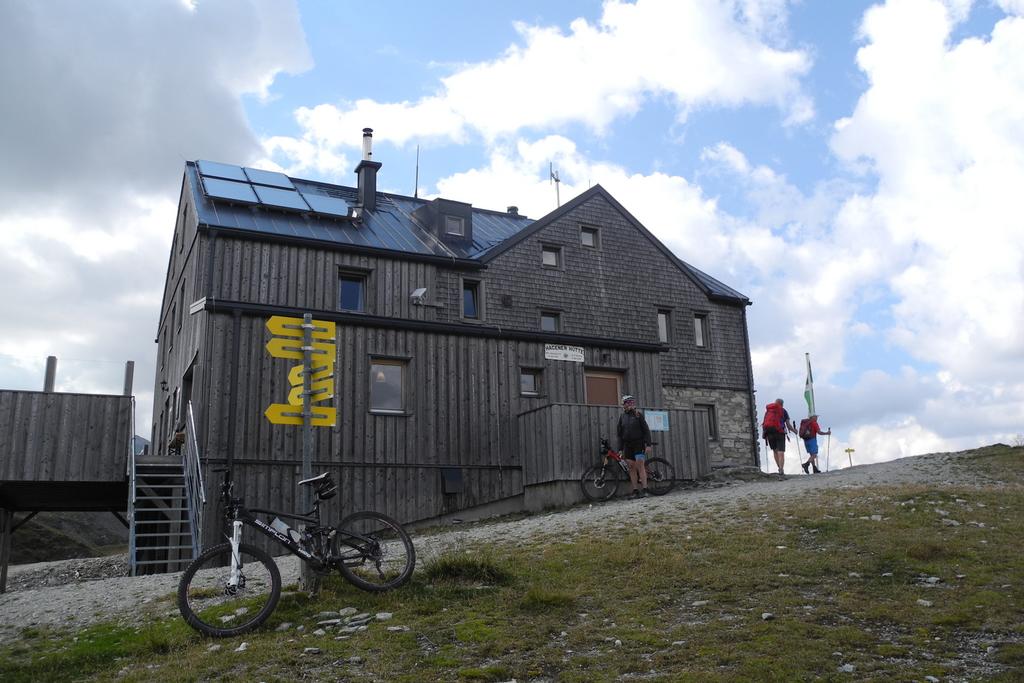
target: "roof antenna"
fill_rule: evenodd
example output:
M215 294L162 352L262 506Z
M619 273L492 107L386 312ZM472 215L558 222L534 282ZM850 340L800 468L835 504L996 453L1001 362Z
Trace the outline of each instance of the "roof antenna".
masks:
M554 182L556 191L556 197L557 207L561 208L560 207L560 192L559 190L560 178L557 171L553 169L553 164L549 161L549 185L552 180Z
M419 165L419 157L420 147L417 143L416 152L415 180L414 193L414 198L418 198L418 187Z

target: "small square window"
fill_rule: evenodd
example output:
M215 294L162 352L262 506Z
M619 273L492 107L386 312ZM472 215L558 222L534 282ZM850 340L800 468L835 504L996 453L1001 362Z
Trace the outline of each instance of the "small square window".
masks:
M695 314L694 319L695 345L699 347L704 347L708 346L708 337L707 314Z
M694 403L694 408L703 412L705 416L708 436L709 441L717 441L718 437L717 420L715 406L712 404L698 404Z
M660 310L657 315L658 331L658 338L660 343L669 343L670 341L671 321L670 312L666 310Z
M541 331L556 332L560 330L560 314L553 312L541 312Z
M447 235L464 236L464 221L462 217L450 216L445 216L445 231Z
M561 249L557 247L548 247L546 246L542 248L542 266L550 268L559 268L561 265Z
M463 283L463 293L462 314L464 318L471 319L481 319L480 300L480 288L481 286L479 282L465 280Z
M381 359L371 360L370 371L370 410L375 412L402 413L405 409L405 402L404 381L406 362L401 360Z
M582 246L596 249L599 248L599 236L597 228L582 227L580 236Z
M365 309L365 277L356 275L342 274L339 279L339 310L355 312L363 312Z
M524 396L538 396L541 392L541 379L542 371L537 369L522 369L520 373L520 393Z

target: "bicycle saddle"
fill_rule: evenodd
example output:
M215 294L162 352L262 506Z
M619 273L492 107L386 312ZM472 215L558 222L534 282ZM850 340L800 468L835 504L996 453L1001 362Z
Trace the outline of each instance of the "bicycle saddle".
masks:
M328 473L324 472L318 476L303 480L299 481L298 484L300 486L309 484L314 485L322 481L328 477Z

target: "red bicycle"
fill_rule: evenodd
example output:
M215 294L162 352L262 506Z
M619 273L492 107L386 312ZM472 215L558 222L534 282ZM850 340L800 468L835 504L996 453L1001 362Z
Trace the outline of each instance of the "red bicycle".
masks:
M623 481L629 482L629 472L627 463L619 453L611 449L608 439L601 437L600 445L601 462L585 471L580 481L581 488L587 499L593 501L607 500L614 497ZM648 490L652 495L664 495L675 487L675 474L673 466L665 459L658 457L644 459L644 464L647 472Z

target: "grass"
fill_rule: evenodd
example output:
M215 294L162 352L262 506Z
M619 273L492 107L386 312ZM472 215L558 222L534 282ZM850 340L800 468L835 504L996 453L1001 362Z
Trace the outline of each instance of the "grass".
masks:
M925 676L1020 680L1024 659L1024 560L1018 550L1024 531L1024 448L991 447L967 454L963 463L1001 480L1000 487L881 487L840 490L764 506L751 502L731 508L731 514L674 520L670 514L647 520L624 517L615 533L579 535L569 542L463 547L418 568L410 585L383 595L363 593L339 580L329 580L318 599L296 594L285 596L266 628L247 636L219 641L218 651L175 618L136 628L104 624L73 634L26 630L20 643L0 651L0 680L7 681L366 680L395 681L609 681L636 678L655 681L923 680ZM345 607L396 615L388 624L408 626L408 631L388 632L381 623L343 640L313 635L317 612ZM304 625L304 630L273 631L283 621ZM320 655L303 655L305 647L320 647ZM234 651L243 640L250 644L245 653ZM846 664L856 667L852 674L837 671Z

